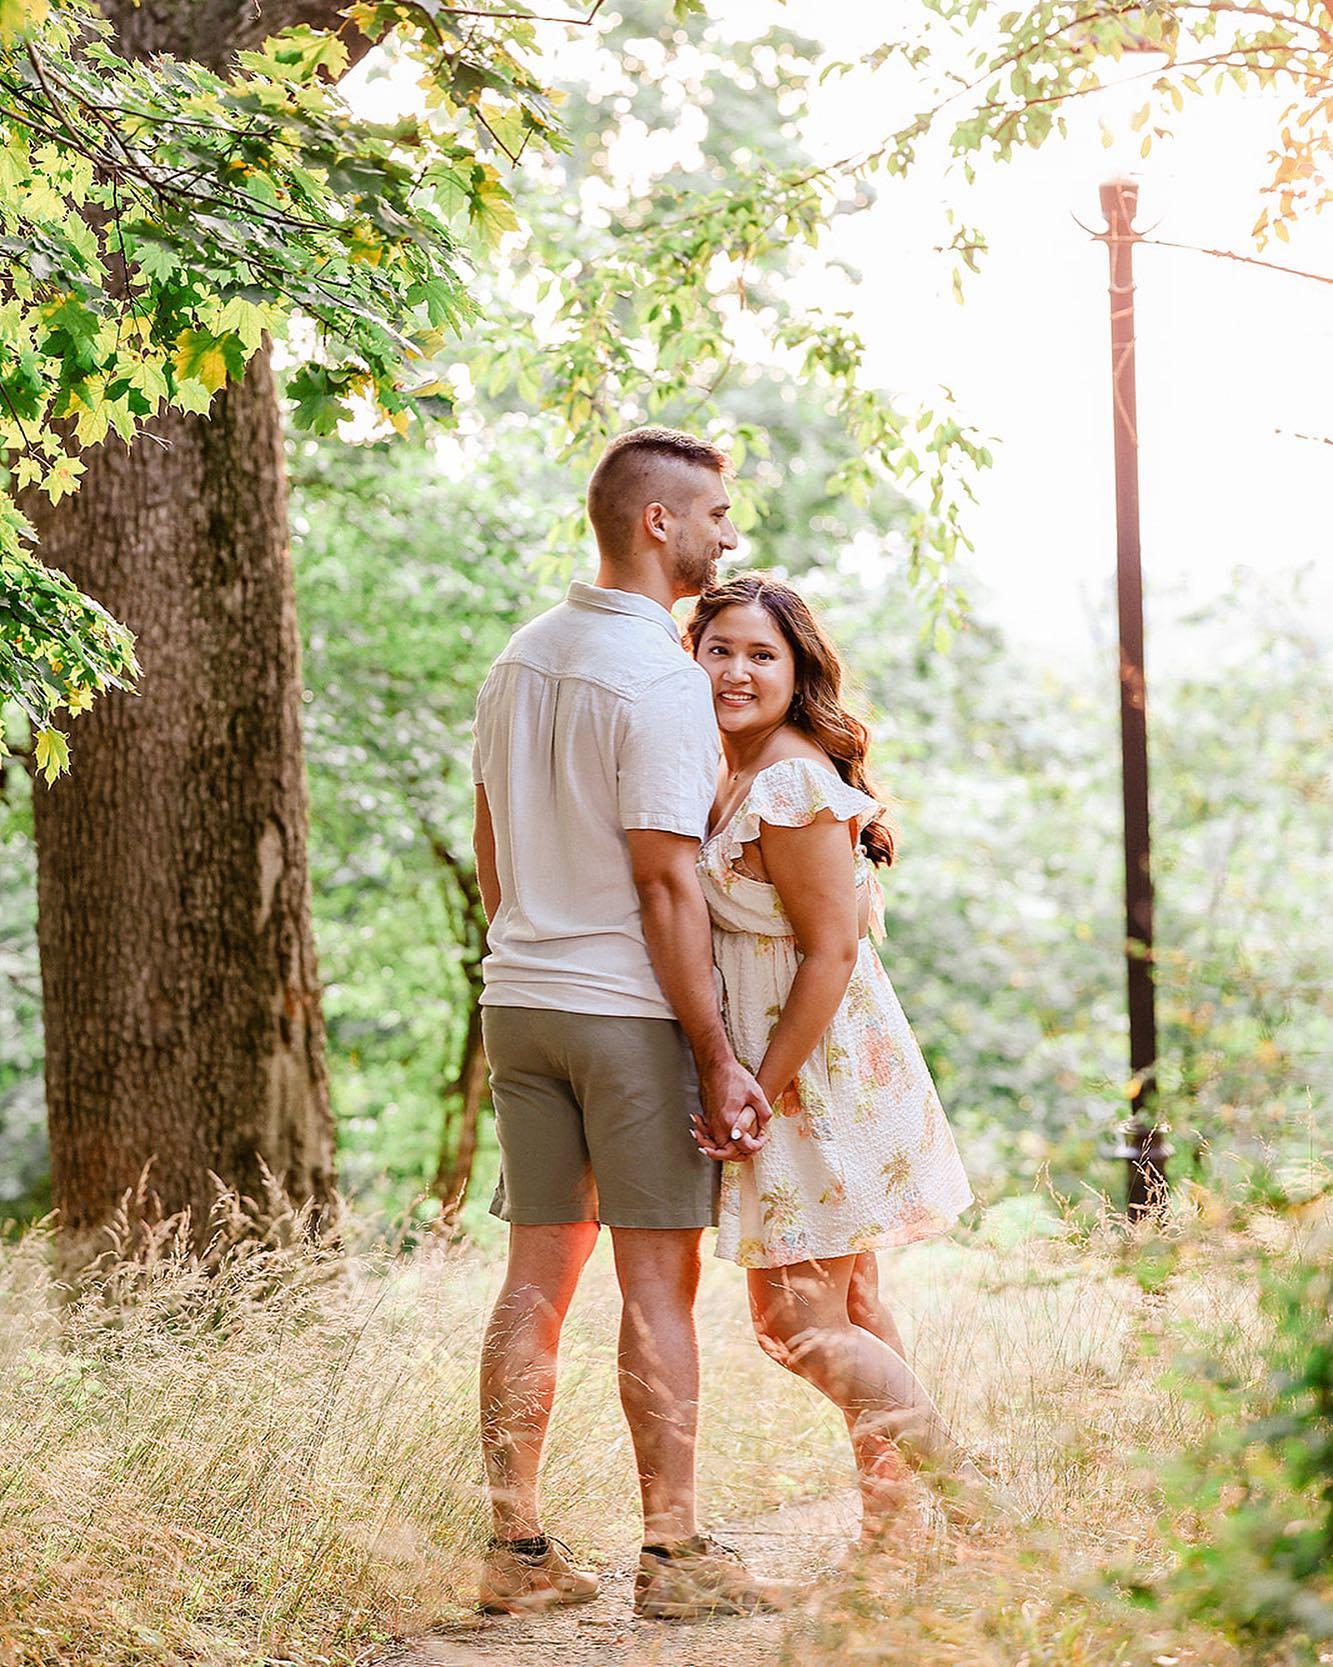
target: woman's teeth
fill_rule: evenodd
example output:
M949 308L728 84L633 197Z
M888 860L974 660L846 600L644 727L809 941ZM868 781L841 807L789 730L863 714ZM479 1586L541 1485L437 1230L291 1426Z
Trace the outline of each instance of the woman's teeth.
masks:
M723 703L731 705L742 705L752 702L755 697L749 694L730 692L719 693L719 700Z

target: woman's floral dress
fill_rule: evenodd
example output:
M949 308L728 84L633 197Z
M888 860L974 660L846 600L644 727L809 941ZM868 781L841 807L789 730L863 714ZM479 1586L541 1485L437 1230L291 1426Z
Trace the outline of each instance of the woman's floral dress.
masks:
M867 1251L933 1236L945 1231L973 1199L953 1137L915 1038L871 941L862 938L848 989L824 1036L774 1108L767 1145L747 1162L725 1164L716 1254L747 1267L770 1267ZM759 838L760 825L803 826L824 809L861 829L879 809L875 801L811 759L782 760L760 771L734 815L702 847L698 869L713 921L713 949L722 992L724 1020L736 1055L750 1071L757 1071L799 965L800 952L775 888L737 870L744 844ZM858 843L855 875L880 903L872 866Z

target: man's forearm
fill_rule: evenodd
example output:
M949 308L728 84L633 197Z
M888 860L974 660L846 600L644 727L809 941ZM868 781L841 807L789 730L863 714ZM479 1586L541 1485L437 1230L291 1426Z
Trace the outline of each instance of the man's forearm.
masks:
M713 971L711 929L706 903L692 874L686 878L666 878L642 886L639 893L644 936L657 978L700 1066L731 1057L731 1049L721 1020Z

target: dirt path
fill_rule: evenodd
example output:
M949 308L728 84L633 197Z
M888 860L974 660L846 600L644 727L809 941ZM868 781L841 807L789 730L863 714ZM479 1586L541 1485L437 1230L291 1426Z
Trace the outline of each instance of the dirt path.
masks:
M375 1667L769 1667L778 1660L782 1638L800 1634L802 1620L788 1616L729 1618L686 1626L637 1621L632 1612L633 1573L638 1554L635 1546L612 1568L603 1572L601 1595L591 1604L531 1618L478 1618L476 1623L440 1629L382 1656ZM794 1579L817 1578L855 1535L860 1513L854 1492L790 1506L750 1523L718 1525L718 1538L736 1547L757 1573Z

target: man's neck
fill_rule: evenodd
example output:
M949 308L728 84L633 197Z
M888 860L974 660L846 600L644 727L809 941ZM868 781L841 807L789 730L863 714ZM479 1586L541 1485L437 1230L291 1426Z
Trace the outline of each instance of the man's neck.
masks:
M678 598L673 593L672 588L664 575L657 573L650 575L629 575L611 567L604 561L599 567L594 583L597 588L615 589L626 593L643 595L656 602L669 613Z

